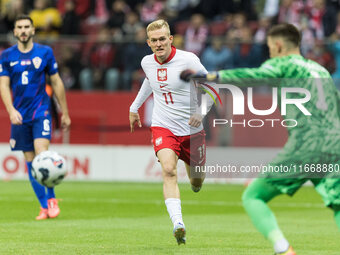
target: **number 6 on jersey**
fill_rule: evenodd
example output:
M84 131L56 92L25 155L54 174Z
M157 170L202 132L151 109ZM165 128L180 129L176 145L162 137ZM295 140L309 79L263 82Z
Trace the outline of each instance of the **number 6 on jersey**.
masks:
M21 78L22 84L23 85L27 85L28 83L28 71L24 71L22 74Z

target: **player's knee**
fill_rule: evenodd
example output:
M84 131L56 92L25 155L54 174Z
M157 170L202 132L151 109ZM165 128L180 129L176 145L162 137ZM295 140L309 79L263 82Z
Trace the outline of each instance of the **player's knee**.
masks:
M177 176L177 172L176 167L172 164L164 164L162 169L163 171L163 176L169 178L175 177Z
M252 200L252 197L249 193L248 189L247 189L243 192L242 197L242 202L244 206L251 198Z
M245 207L251 203L253 201L259 199L259 198L255 192L251 189L250 190L249 185L245 190L242 195L242 202L244 207Z

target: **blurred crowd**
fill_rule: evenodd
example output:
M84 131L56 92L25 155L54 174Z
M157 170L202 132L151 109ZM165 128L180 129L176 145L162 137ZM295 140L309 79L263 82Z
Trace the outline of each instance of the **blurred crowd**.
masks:
M18 14L28 13L34 21L37 37L35 41L52 45L59 64L59 70L67 89L76 89L89 90L104 89L112 91L138 89L145 76L140 68L140 62L143 57L151 52L146 43L145 25L161 17L169 22L174 39L175 47L193 52L199 56L203 64L209 71L223 69L242 67L257 67L268 58L268 51L265 45L267 31L272 24L287 22L295 24L302 32L302 40L301 51L304 56L320 63L330 71L335 79L340 79L340 1L335 0L171 0L0 0L0 34L3 38L0 42L0 52L14 42L7 39L12 33L14 19Z

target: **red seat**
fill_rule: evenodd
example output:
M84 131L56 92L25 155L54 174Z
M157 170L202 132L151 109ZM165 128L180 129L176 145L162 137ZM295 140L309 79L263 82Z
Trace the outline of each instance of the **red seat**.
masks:
M175 33L177 34L184 35L189 25L189 21L180 21L176 23L175 26Z
M89 23L85 21L81 23L80 29L81 33L86 35L97 34L99 31L103 26L104 25L96 23L94 24L89 24Z
M254 33L257 31L258 27L259 26L257 21L249 21L248 24L249 27L252 31Z
M225 35L228 29L228 24L226 22L222 21L215 21L217 22L212 22L209 26L210 35L214 36L218 36Z

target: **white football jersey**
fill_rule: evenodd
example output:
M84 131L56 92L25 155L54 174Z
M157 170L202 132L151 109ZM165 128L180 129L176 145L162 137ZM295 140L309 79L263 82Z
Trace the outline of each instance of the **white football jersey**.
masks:
M153 93L154 101L152 120L151 126L158 127L163 127L168 129L177 136L184 136L200 132L203 128L202 123L198 128L193 127L188 124L191 115L196 112L198 103L196 89L194 84L180 80L180 73L186 69L208 73L197 56L192 53L176 49L172 46L172 51L168 59L163 63L158 62L154 54L148 55L143 58L141 65L146 75L146 78L135 100L130 108L130 112L137 112L139 108L150 94Z

